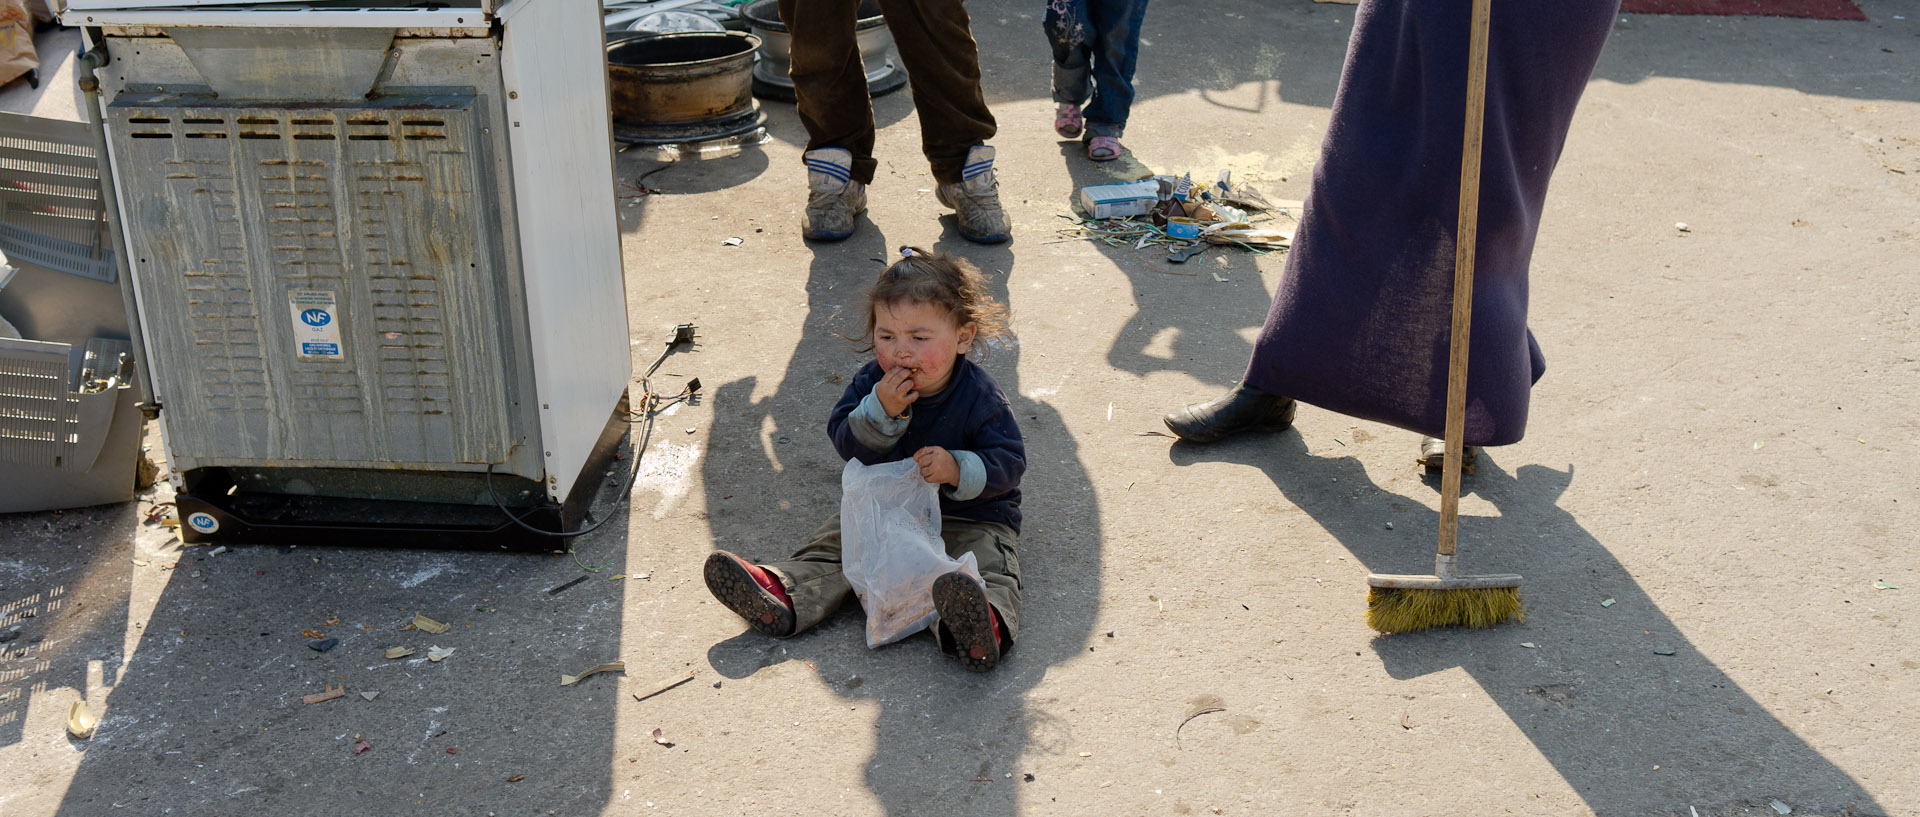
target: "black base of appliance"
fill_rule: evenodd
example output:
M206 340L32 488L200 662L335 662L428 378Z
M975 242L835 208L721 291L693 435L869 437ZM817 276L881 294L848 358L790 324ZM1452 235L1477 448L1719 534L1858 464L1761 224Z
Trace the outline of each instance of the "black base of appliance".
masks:
M525 506L379 499L245 490L227 468L202 468L182 474L184 487L175 497L182 539L187 544L350 546L433 549L478 549L528 551L565 550L568 535L593 522L588 512L606 481L603 476L629 427L629 402L623 394L565 502ZM495 476L496 491L503 497L526 493L509 489L537 485L521 477ZM615 514L625 497L616 497Z

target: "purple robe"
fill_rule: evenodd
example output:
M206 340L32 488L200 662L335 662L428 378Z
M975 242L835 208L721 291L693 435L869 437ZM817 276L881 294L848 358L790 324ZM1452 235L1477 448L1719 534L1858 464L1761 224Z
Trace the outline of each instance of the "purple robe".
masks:
M1286 269L1244 378L1250 385L1334 411L1435 436L1443 434L1471 3L1467 0L1363 0L1357 15L1325 140ZM1577 105L1617 12L1618 0L1494 0L1491 25L1465 440L1468 445L1502 445L1522 439L1531 386L1544 371L1544 359L1526 324L1528 267L1547 187Z

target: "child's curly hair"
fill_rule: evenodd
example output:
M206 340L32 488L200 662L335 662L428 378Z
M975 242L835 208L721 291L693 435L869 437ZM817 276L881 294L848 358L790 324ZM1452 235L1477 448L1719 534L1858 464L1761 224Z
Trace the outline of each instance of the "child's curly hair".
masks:
M859 340L864 344L862 351L872 351L877 308L894 303L924 303L944 309L954 320L957 327L972 323L976 329L976 339L991 337L1004 338L1011 336L1008 308L988 294L984 277L977 267L965 259L904 245L900 250L901 258L882 272L868 294L864 305L867 316L865 331Z

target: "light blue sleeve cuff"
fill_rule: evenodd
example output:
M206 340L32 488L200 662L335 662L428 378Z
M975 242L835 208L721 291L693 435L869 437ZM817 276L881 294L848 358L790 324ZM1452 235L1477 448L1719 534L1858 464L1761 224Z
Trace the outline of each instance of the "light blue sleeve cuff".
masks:
M849 416L849 426L858 442L875 451L885 451L891 449L904 435L910 422L911 406L907 410L907 416L896 418L888 418L876 394L869 393Z
M958 465L959 478L957 487L943 489L948 498L958 501L970 500L978 497L984 489L986 482L986 473L984 463L980 456L975 452L963 450L949 450Z

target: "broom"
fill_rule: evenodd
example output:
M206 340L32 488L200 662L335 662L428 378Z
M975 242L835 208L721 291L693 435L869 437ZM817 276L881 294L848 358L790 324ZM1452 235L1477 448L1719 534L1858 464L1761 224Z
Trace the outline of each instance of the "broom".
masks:
M1461 576L1456 571L1458 513L1464 433L1468 358L1485 97L1487 54L1491 0L1474 0L1472 8L1466 117L1462 154L1445 427L1445 450L1439 519L1439 538L1434 575L1370 574L1367 623L1381 633L1413 632L1439 627L1459 626L1482 628L1525 617L1519 593L1521 575Z

